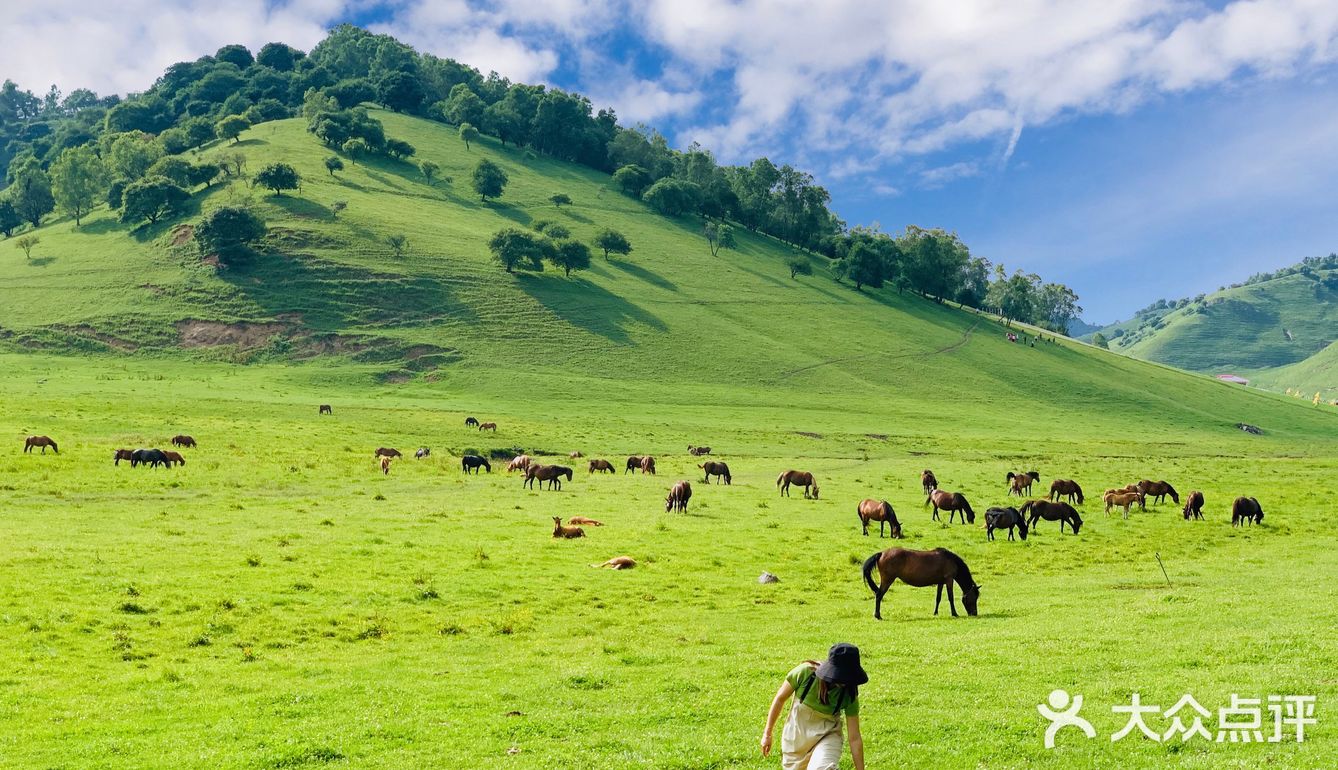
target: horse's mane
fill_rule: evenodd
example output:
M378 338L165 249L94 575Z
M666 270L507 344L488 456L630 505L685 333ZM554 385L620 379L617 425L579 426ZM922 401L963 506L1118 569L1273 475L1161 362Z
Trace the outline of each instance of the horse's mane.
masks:
M958 555L944 548L936 548L935 551L952 561L957 568L958 574L956 580L964 590L975 585L975 582L965 561Z

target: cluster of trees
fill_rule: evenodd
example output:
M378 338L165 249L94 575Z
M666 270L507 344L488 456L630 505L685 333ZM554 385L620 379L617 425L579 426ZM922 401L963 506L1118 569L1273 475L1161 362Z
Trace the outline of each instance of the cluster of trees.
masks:
M589 269L592 249L584 243L573 239L568 228L561 224L547 220L539 220L532 224L530 232L513 226L496 232L487 244L495 259L510 273L516 270L543 270L545 262L563 271L569 278L572 272ZM632 245L623 233L605 227L597 232L593 240L594 247L603 251L606 260L613 253L624 255L632 253Z

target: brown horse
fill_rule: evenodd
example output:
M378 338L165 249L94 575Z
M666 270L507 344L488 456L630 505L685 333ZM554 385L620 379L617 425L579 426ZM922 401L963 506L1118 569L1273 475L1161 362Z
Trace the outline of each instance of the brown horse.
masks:
M393 448L379 447L374 452L374 457L384 457L397 458L402 457L402 453Z
M497 424L494 422L484 422L478 425L478 429L480 432L486 430L490 430L495 433L497 430Z
M712 449L708 446L697 446L689 445L688 450L691 455L696 456L709 455Z
M791 485L804 487L804 499L819 499L819 486L811 472L792 470L788 470L781 473L775 482L780 489L780 495L789 496L789 489Z
M643 456L632 455L628 457L626 463L625 473L630 472L635 474L636 471L640 469L643 458Z
M1041 475L1036 471L1032 471L1020 474L1016 474L1012 472L1007 472L1006 481L1010 487L1009 494L1015 494L1021 497L1030 495L1033 482L1039 480Z
M162 453L166 460L169 468L174 463L183 466L187 463L186 462L183 456L175 451L163 450Z
M1165 496L1170 495L1174 503L1179 504L1180 500L1179 496L1175 489L1167 482L1163 480L1155 482L1145 479L1137 483L1138 490L1145 495L1153 498L1155 503L1159 503L1164 502Z
M635 560L629 556L616 556L601 564L591 564L590 566L596 568L608 568L618 570L630 569L635 568L636 564Z
M580 459L584 457L583 453L579 451L574 451L569 454L569 459Z
M975 582L966 563L957 555L943 548L937 548L930 551L918 551L900 548L891 548L866 558L862 570L865 580L875 595L875 618L881 620L881 602L894 581L899 578L907 584L916 587L938 586L934 614L938 614L944 586L948 589L950 608L954 617L958 616L955 606L953 587L954 581L962 589L964 606L969 616L976 616L981 586ZM872 573L876 567L880 573L880 584L874 584Z
M390 469L392 458L389 456L380 456L380 467L383 473L384 474L388 475Z
M1234 501L1232 509L1232 525L1237 526L1247 522L1251 524L1260 523L1264 516L1261 506L1255 498L1241 496Z
M598 526L603 526L602 522L583 516L571 516L567 522L571 525L582 525L600 527Z
M323 415L326 414L332 414L332 409L331 405L327 404L319 405L318 413Z
M926 468L922 473L921 479L924 492L927 496L934 490L938 488L938 482L933 472Z
M1202 492L1198 490L1194 490L1187 496L1185 505L1183 510L1184 520L1196 519L1203 520L1202 509L1204 502L1204 496Z
M611 463L607 460L601 459L593 459L589 461L589 472L593 473L597 471L603 472L614 473L615 470Z
M948 510L950 514L949 522L952 522L955 512L962 511L963 519L962 523L975 523L975 514L965 496L960 493L950 492L936 489L931 491L925 503L926 507L932 504L933 508L932 520L941 520L939 510Z
M656 462L654 456L645 456L641 458L640 464L640 468L643 474L656 475Z
M561 539L569 539L585 537L585 533L583 529L579 527L574 527L562 526L561 517L553 517L554 525L553 537Z
M692 493L690 482L682 480L673 485L665 501L665 511L677 510L679 512L686 513Z
M34 435L26 438L25 442L24 453L29 453L33 447L40 447L42 455L47 447L52 448L54 453L58 454L58 448L56 442L49 437L44 435Z
M884 537L884 527L890 525L892 539L902 539L901 526L890 503L885 500L865 499L858 504L857 514L861 522L863 535L868 536L868 525L871 520L880 522L880 538Z
M1075 480L1056 479L1051 483L1049 500L1056 501L1065 496L1069 502L1075 502L1082 505L1084 501L1083 491Z
M191 436L182 434L175 436L171 439L171 444L178 447L193 448L197 446L196 440Z
M1069 524L1076 536L1082 526L1082 520L1077 511L1069 503L1044 500L1029 500L1020 508L1020 513L1026 517L1029 513L1028 522L1029 529L1035 530L1037 521L1042 518L1048 521L1059 521L1062 534L1065 522Z
M732 485L732 478L730 470L727 464L723 462L711 461L707 461L697 466L704 471L704 483L710 484L709 478L714 475L722 478L725 485Z
M548 482L548 489L561 490L561 477L566 476L567 480L571 481L573 477L573 470L569 467L554 465L547 465L531 464L526 471L524 486L533 487L533 482L537 479L540 483L539 487L543 489L543 482Z
M1130 506L1135 503L1139 504L1142 510L1146 510L1146 497L1140 492L1109 491L1102 497L1105 504L1105 510L1108 516L1113 507L1123 507L1124 517L1128 517Z
M132 461L133 450L127 449L116 449L114 452L114 465L119 466L119 462L122 460Z
M507 473L517 470L526 470L530 465L532 461L530 457L527 455L522 454L512 459L509 463L506 469Z

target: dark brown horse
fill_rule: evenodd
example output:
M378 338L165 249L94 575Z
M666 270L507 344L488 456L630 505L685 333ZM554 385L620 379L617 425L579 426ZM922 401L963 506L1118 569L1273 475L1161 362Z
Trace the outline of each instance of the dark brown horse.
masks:
M665 505L665 511L677 510L678 512L686 513L692 493L690 482L686 480L681 480L674 484L666 498Z
M171 439L171 444L176 447L193 448L197 446L196 440L191 436L182 434L175 436Z
M174 463L183 466L187 463L186 462L183 456L175 451L163 450L162 453L167 462L168 468Z
M1162 503L1167 495L1171 496L1174 503L1179 504L1180 500L1179 496L1175 489L1167 482L1163 480L1157 481L1152 481L1146 479L1139 481L1137 486L1139 491L1145 495L1153 498L1154 503Z
M789 496L789 489L792 485L804 487L804 499L819 499L819 489L812 473L804 471L788 470L781 473L778 477L776 483L780 490L780 495Z
M1033 482L1040 479L1040 474L1034 470L1029 472L1018 474L1011 472L1007 472L1006 481L1010 487L1009 494L1015 494L1019 496L1027 496L1031 494L1031 489Z
M490 430L495 433L497 430L497 424L494 422L484 422L478 425L478 430L481 431Z
M1061 534L1065 523L1069 524L1076 536L1082 526L1082 520L1078 513L1072 506L1065 502L1056 502L1045 500L1029 500L1022 507L1020 511L1022 515L1028 517L1028 526L1034 530L1038 519L1044 519L1048 521L1060 521Z
M890 503L885 500L865 499L858 504L857 514L861 522L863 536L868 536L868 526L870 521L878 521L880 525L880 538L884 537L884 527L890 525L892 539L902 539L901 526Z
M374 452L374 457L386 457L397 458L402 457L402 453L393 448L379 447Z
M462 458L462 470L468 474L472 470L474 474L478 473L480 466L490 473L491 469L489 461L484 457L476 455L464 455Z
M962 523L974 523L975 514L965 496L960 493L951 492L935 489L930 492L925 504L934 506L932 519L941 521L939 510L949 510L951 523L956 512L961 510L963 517Z
M119 466L119 462L122 460L132 461L133 450L127 449L116 449L114 452L114 465Z
M691 455L696 456L709 455L712 449L708 446L697 446L689 445L688 450Z
M479 421L475 418L471 416L467 416L464 423L466 427L475 427L479 426Z
M924 492L927 496L934 490L938 488L938 482L933 472L926 468L922 473L921 479Z
M47 447L52 448L53 452L58 454L58 447L55 441L49 437L44 435L34 435L26 438L25 442L24 453L29 453L33 447L40 447L41 453L44 454Z
M1232 509L1232 525L1236 526L1246 523L1254 524L1261 522L1264 516L1261 506L1255 498L1241 496L1234 501Z
M585 532L581 527L575 526L564 526L560 517L553 517L554 525L553 537L561 539L569 539L585 537Z
M725 485L732 485L732 478L730 470L727 464L723 462L711 461L707 461L697 466L704 471L704 482L709 484L709 478L714 475L722 478Z
M523 485L533 488L533 483L536 479L540 482L539 486L543 489L543 482L548 482L548 489L561 490L561 477L565 476L569 482L574 476L572 468L563 466L531 464L526 471L526 477Z
M327 404L319 405L318 412L320 414L332 414L332 409L331 405Z
M1052 501L1056 501L1063 497L1067 498L1067 501L1079 504L1083 504L1084 500L1084 495L1082 489L1075 480L1055 479L1051 484L1049 497Z
M1013 532L1015 527L1019 529L1021 540L1026 541L1028 533L1028 526L1024 518L1015 507L995 507L987 510L984 517L987 530L987 540L994 540L993 530L998 529L1007 529L1010 542L1014 539Z
M628 472L635 474L636 471L640 469L643 458L643 456L632 455L628 457L626 463L625 474Z
M1184 520L1189 520L1194 519L1203 520L1202 509L1205 502L1203 493L1197 489L1188 494L1183 511Z
M641 458L640 465L640 469L643 474L656 475L656 462L654 456L645 456Z
M981 586L975 582L966 563L957 555L943 548L937 548L930 551L918 551L900 548L892 548L874 554L864 561L862 571L866 582L875 595L875 618L881 620L881 602L894 581L899 578L907 584L916 587L938 586L934 614L938 614L944 587L948 589L950 608L954 617L958 616L955 606L953 587L954 581L962 590L964 607L970 616L977 616L977 605ZM880 584L875 584L871 574L876 567L880 573Z
M597 471L610 473L614 473L615 470L611 463L607 460L601 459L593 459L589 461L589 472L593 473Z

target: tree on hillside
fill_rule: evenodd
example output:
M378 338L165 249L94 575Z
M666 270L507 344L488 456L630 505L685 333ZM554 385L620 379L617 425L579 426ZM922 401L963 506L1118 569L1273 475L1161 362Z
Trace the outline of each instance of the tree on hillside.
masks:
M607 261L611 252L626 255L632 251L632 247L625 235L618 231L606 227L597 233L594 240L596 247L602 249Z
M386 140L385 145L385 153L399 160L403 160L416 154L416 148L408 142L403 140L391 138Z
M229 152L217 154L216 159L220 168L224 174L230 177L240 177L245 169L246 163L246 155L239 151L237 152Z
M408 245L408 239L406 235L401 233L386 236L386 243L391 249L395 257L399 258L402 257Z
M103 194L108 183L108 171L89 145L64 150L50 168L53 196L60 208L75 219L76 227L80 226L82 217L87 214Z
M214 55L214 59L220 62L228 62L234 64L239 69L245 69L253 64L255 60L252 54L244 45L236 44L222 46Z
M341 148L344 153L349 156L352 162L356 165L358 159L365 156L370 152L370 148L367 142L363 138L355 137L344 142Z
M482 200L486 202L489 197L500 197L509 179L503 169L488 159L482 159L474 170L472 176L473 189L480 195Z
M787 260L786 265L790 272L790 277L795 280L798 275L803 275L807 276L812 274L812 269L810 261L807 257L799 255L794 255Z
M207 188L211 187L213 181L215 181L221 172L221 168L219 164L206 162L207 163L194 164L190 166L188 176L188 186L193 187L202 184Z
M16 248L24 251L26 259L31 260L31 250L40 243L40 237L33 235L26 235L16 239L15 244Z
M667 216L678 216L696 211L701 197L701 191L699 186L693 183L671 178L667 178L654 182L642 195L642 199L656 211Z
M192 165L184 159L176 156L167 156L160 159L151 166L145 176L162 176L172 181L183 188L190 189L190 179Z
M530 227L537 232L543 233L553 240L562 240L570 237L570 231L565 225L548 220L537 220Z
M330 207L332 218L337 218L338 214L345 210L347 207L347 202L341 200L339 201L334 201Z
M297 189L300 183L300 178L293 166L283 163L272 163L255 175L255 182L266 188L273 190L276 196L281 195L283 190Z
M249 122L244 118L239 115L229 115L221 120L216 124L215 131L217 136L225 140L231 139L235 142L239 141L239 135L249 127Z
M587 245L579 241L569 240L564 240L556 242L546 255L548 260L556 267L563 269L568 278L573 270L584 270L590 268L591 258L590 251Z
M6 199L0 198L0 234L3 234L5 238L11 237L14 231L23 221L12 203Z
M642 167L635 165L626 165L619 168L612 176L612 180L625 194L635 197L640 197L644 191L653 181L650 174Z
M862 243L857 243L844 258L838 261L836 267L837 278L846 278L853 282L857 291L861 291L863 286L867 285L876 288L882 287L886 277L886 267L883 257L877 250Z
M438 164L428 160L423 160L418 165L420 172L424 177L428 184L431 185L440 168Z
M193 238L201 254L205 255L216 254L222 263L227 264L230 258L234 258L249 245L264 237L266 230L265 222L258 215L246 208L235 206L224 206L211 212L194 228Z
M377 83L377 100L386 107L396 112L417 112L425 97L424 87L418 77L408 72L398 71L387 74Z
M188 192L164 177L147 177L130 184L125 188L122 197L123 207L121 217L121 222L134 223L143 220L153 223L180 210L189 198Z
M543 236L513 227L509 227L495 233L489 241L488 246L495 259L510 273L517 267L527 267L531 269L542 269L542 259L545 253Z
M36 158L29 156L19 163L10 166L9 173L11 183L6 192L10 202L19 216L34 227L40 226L41 218L55 210L55 203L50 179Z
M442 117L446 122L462 126L467 123L477 125L483 121L485 110L487 106L483 100L464 83L458 83L452 87L448 97L442 105L439 111Z
M996 309L1008 320L1026 320L1032 318L1035 311L1037 288L1040 282L1039 277L1033 274L1025 274L1018 270L1011 276L1007 276L1003 265L997 265L995 269L995 278L987 292L986 305L991 308Z
M558 209L563 205L571 205L572 203L570 196L564 193L555 193L549 197L549 201L553 203Z
M132 181L141 178L147 174L150 168L164 156L164 148L153 136L139 132L130 132L117 135L108 139L106 149L102 154L109 164L110 170L118 176Z
M287 72L293 70L297 60L302 57L303 53L283 43L271 42L261 48L255 57L256 63L270 68L280 72Z
M460 125L458 133L461 140L465 142L467 151L469 150L471 143L478 140L480 133L474 125L466 122Z
M723 248L734 248L736 243L732 227L726 223L708 222L703 226L703 233L707 240L709 249L713 257L718 256L719 251Z
M336 171L342 171L345 167L341 159L336 156L329 156L324 160L324 164L332 178L334 176Z
M1105 335L1100 332L1093 333L1092 344L1096 347L1109 350L1109 342Z

